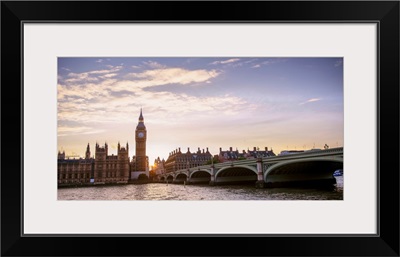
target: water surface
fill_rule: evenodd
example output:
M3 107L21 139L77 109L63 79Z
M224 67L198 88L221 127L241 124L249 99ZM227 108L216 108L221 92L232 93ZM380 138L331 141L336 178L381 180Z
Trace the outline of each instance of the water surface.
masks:
M253 185L220 185L216 186L202 185L164 184L160 183L140 184L142 185L133 184L114 186L84 187L76 188L62 188L58 189L58 200L343 200L343 176L335 177L337 181L336 187L320 189L312 188L270 188L258 189Z

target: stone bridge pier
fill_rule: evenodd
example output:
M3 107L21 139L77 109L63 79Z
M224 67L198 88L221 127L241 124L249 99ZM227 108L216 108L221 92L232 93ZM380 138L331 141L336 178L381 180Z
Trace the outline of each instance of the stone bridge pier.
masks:
M216 185L215 180L215 169L214 165L213 165L210 170L211 174L211 178L210 179L209 185L213 186Z
M264 176L263 171L262 158L258 158L256 163L257 171L257 175L256 188L264 188L265 186Z

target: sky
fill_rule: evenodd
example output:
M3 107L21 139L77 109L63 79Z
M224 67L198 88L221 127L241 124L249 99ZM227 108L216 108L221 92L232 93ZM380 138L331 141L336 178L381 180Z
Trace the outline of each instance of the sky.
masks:
M165 57L159 58L117 57L58 57L57 105L58 119L58 150L65 151L67 156L84 156L87 144L90 144L92 157L94 155L96 142L103 146L106 141L109 147L109 155L116 154L118 141L123 146L129 143L129 157L135 156L135 132L141 107L147 131L147 153L151 166L157 157L167 159L170 152L180 147L184 153L189 146L191 152L208 148L212 155L218 154L220 147L225 151L231 147L240 151L255 147L272 149L276 155L285 150L306 150L314 148L322 149L326 143L330 148L343 146L344 115L343 106L343 58L297 58L233 57L220 58L208 57Z

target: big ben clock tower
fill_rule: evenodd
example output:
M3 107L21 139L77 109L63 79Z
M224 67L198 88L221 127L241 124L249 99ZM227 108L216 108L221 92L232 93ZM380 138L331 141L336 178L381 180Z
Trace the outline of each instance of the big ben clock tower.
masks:
M147 176L149 176L148 171L148 162L146 154L146 146L147 132L146 128L144 124L144 119L142 114L142 110L141 108L139 119L138 125L137 125L135 133L136 149L136 165L135 170L141 172L145 172Z

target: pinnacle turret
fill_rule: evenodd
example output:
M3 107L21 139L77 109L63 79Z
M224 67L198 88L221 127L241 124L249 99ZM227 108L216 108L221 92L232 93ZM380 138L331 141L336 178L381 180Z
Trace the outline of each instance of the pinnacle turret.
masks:
M142 113L142 107L140 111L139 122L143 122L144 120Z

